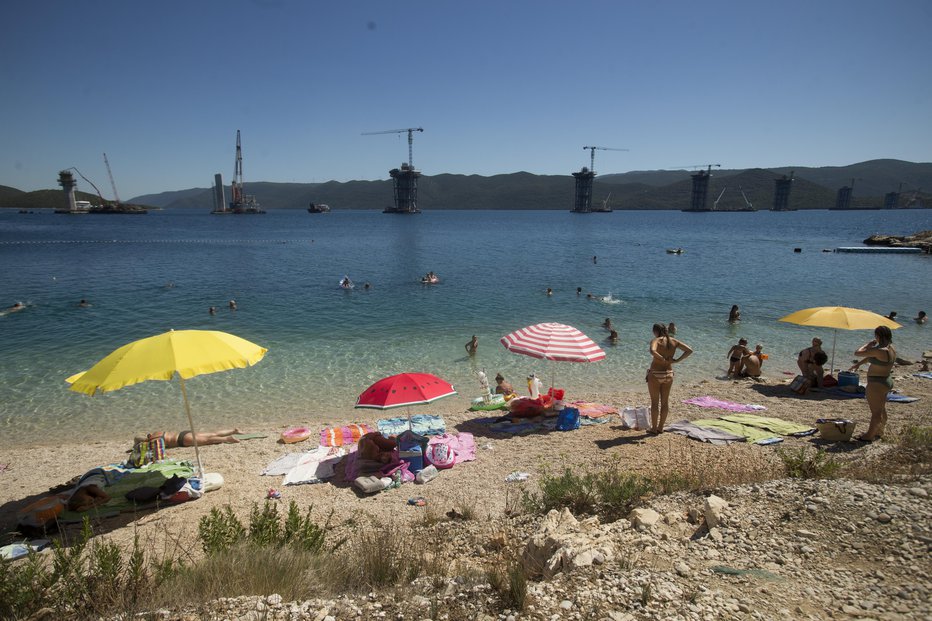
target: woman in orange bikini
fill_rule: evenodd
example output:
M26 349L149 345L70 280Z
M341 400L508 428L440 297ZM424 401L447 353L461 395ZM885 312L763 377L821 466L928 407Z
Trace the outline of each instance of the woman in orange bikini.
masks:
M865 396L871 413L871 418L868 430L856 439L866 442L871 442L882 437L887 418L886 407L886 400L889 392L893 387L892 372L896 358L896 352L892 345L892 333L889 327L879 325L874 332L874 339L864 345L855 352L855 356L862 358L868 363L866 392Z
M662 433L669 409L669 396L674 376L672 365L681 361L690 355L694 351L683 342L669 336L667 327L663 324L655 323L653 327L654 338L650 341L650 351L652 359L646 378L651 401L651 426L650 433L657 434ZM675 356L677 348L683 352L677 359Z

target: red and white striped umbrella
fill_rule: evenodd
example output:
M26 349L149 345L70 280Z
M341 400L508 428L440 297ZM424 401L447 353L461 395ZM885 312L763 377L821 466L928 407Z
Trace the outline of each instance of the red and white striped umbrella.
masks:
M501 338L500 342L510 351L546 360L576 362L596 362L605 358L606 354L594 341L574 327L558 323L541 323L517 330Z

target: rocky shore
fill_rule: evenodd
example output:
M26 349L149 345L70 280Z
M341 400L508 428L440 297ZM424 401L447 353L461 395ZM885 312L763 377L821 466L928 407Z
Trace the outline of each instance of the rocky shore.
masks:
M926 253L932 253L932 231L920 231L914 235L904 236L897 236L876 234L864 240L864 244L870 246L901 247L916 247L920 248Z

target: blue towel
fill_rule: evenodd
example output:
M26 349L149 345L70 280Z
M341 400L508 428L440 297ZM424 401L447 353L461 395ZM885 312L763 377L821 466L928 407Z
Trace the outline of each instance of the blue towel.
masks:
M410 429L415 433L426 436L435 435L441 435L445 433L445 424L441 416L425 414L419 414L410 417ZM377 429L385 436L392 436L397 435L409 429L408 417L399 417L389 419L381 419L377 421Z
M925 372L913 373L914 376L926 379L932 379L932 372L927 371Z

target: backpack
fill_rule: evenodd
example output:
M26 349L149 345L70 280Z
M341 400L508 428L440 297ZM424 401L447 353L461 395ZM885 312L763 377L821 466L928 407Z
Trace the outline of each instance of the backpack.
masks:
M580 425L580 414L578 408L572 408L566 407L558 413L556 429L560 431L568 431L578 429Z
M444 441L428 444L426 455L427 462L438 469L444 469L452 467L455 462L455 451L449 443Z

